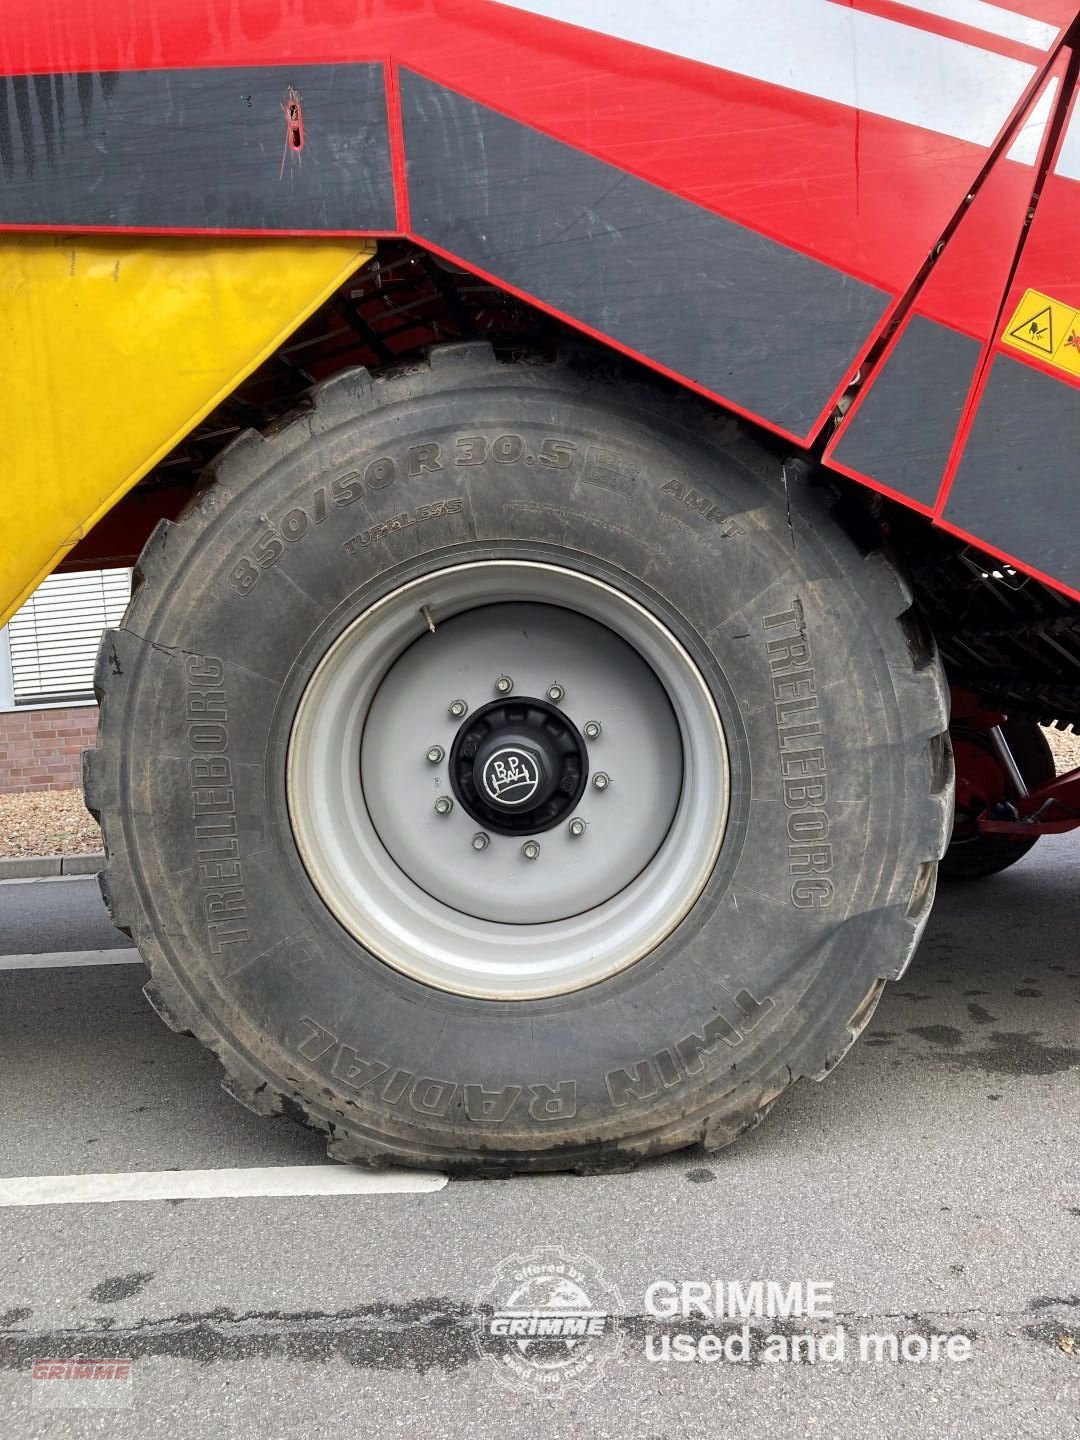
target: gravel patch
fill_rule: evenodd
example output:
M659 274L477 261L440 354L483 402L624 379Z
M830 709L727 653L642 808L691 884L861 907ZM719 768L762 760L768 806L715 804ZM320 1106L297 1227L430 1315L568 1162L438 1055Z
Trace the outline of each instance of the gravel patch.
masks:
M1080 766L1080 735L1047 728L1045 733L1055 757L1058 774Z
M0 857L86 854L101 851L103 844L99 827L85 808L81 790L73 788L68 790L31 792L22 794L0 795Z

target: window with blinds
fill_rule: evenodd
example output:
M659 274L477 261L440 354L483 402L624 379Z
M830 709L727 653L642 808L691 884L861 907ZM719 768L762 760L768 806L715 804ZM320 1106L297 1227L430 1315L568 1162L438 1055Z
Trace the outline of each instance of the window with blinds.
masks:
M15 706L30 706L60 702L83 702L93 699L93 673L102 630L120 623L130 592L131 572L128 568L55 574L48 576L9 622L8 629Z

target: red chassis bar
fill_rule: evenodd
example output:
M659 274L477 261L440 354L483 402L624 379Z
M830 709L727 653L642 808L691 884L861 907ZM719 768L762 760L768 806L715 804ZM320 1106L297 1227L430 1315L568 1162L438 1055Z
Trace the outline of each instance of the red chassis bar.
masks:
M986 710L972 692L955 688L952 693L952 727L985 734L993 754L976 755L965 745L957 745L957 810L969 814L965 828L974 833L1026 837L1070 831L1080 827L1080 766L1029 789L1015 762L1002 728L1008 717L1004 713ZM995 786L986 784L986 770L996 764L1007 780L1008 800L991 798Z

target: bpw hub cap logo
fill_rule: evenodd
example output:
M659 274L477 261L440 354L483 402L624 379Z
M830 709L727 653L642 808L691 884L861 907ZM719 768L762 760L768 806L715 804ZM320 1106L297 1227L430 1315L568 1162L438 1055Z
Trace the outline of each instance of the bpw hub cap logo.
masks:
M536 793L540 783L539 769L535 757L525 750L517 747L506 746L495 751L485 763L482 777L484 789L491 800L507 805L518 805L528 803Z
M477 1298L476 1341L479 1354L493 1362L500 1378L514 1387L542 1395L590 1387L600 1379L605 1366L619 1357L623 1343L618 1319L623 1307L621 1297L588 1256L566 1257L552 1247L544 1247L526 1256L507 1259L498 1266L491 1282Z

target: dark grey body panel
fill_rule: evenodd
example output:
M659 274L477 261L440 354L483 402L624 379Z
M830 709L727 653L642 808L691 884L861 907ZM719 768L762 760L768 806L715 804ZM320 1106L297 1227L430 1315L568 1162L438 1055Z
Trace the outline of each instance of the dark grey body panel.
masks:
M885 293L650 184L424 78L402 71L401 86L412 230L416 234L734 404L805 439L890 301Z
M995 358L946 503L943 519L1066 585L1080 590L1080 547L1076 541L1080 524L1080 389L1000 353Z
M23 225L352 231L394 229L395 217L383 67L373 64L141 71L7 78L0 82L0 223ZM303 146L298 150L289 145L285 107L294 94L300 97Z
M981 349L979 342L924 317L913 317L866 394L842 428L831 458L907 497L932 507L936 500Z

